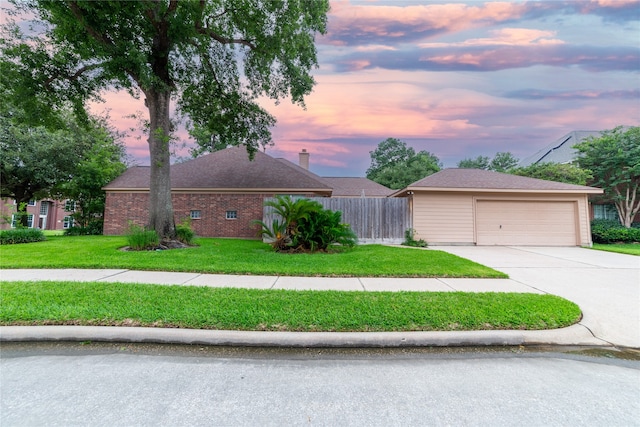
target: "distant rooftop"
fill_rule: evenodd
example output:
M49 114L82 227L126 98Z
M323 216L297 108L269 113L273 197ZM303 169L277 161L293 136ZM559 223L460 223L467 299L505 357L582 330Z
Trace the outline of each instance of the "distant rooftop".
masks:
M386 197L395 192L394 191L365 177L323 177L323 180L329 184L333 189L332 197Z
M550 163L558 163L562 164L571 163L576 157L577 153L573 146L590 137L598 137L602 135L602 131L572 131L530 156L520 161L518 166L525 167L533 164Z

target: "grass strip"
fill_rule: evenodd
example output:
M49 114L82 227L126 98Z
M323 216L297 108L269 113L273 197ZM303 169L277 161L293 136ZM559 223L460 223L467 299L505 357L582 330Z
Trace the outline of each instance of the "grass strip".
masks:
M0 282L0 325L115 325L231 330L286 331L435 331L502 329L531 330L561 328L575 323L582 317L579 307L570 301L550 295L507 293L303 291L224 288L60 281L56 282Z
M628 244L593 244L592 248L598 250L611 252L618 253L640 256L640 243Z
M195 240L199 247L175 250L130 252L118 250L126 245L126 238L119 236L52 236L47 241L28 244L0 246L0 268L106 268L232 274L359 277L449 277L506 278L505 274L463 258L441 251L377 245L363 245L341 253L289 254L275 253L269 245L255 240L201 238Z

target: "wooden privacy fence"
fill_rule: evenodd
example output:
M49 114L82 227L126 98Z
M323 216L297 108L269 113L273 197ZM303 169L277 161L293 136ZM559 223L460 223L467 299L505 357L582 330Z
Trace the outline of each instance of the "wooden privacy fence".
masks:
M342 222L348 223L356 234L360 244L377 243L399 244L403 242L405 230L412 228L412 224L408 198L325 198L308 198L320 203L326 209L342 212ZM276 215L271 208L264 206L263 221L267 224L271 224ZM276 200L270 198L265 200Z

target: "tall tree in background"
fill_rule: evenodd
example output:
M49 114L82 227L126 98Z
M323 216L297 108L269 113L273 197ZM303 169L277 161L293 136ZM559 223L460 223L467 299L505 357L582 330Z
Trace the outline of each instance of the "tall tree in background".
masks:
M466 158L457 163L458 168L478 169L489 170L499 172L507 172L518 165L518 159L509 152L499 152L491 159L485 156L479 156L474 159Z
M118 140L118 135L108 127L106 119L89 116L86 122L78 123L71 113L58 114L55 120L65 123L61 127L30 126L12 119L6 112L10 111L21 117L20 111L12 107L0 109L0 150L3 154L0 158L0 196L15 199L20 220L23 226L27 225L26 207L29 201L45 198L68 198L76 201L76 217L85 227L90 218L102 218L105 195L102 187L126 169L124 147Z
M405 187L412 183L421 179L440 170L441 164L438 158L434 155L426 151L421 151L417 153L412 147L407 147L406 143L395 138L389 138L379 143L375 151L370 152L371 160L371 164L366 173L367 178L379 183L392 189L400 189Z
M269 127L275 123L275 119L256 103L257 96L264 95L276 100L289 96L295 104L304 105L304 96L310 93L315 83L309 72L317 66L314 35L325 32L328 0L299 0L277 1L248 0L188 1L167 0L147 1L101 1L13 0L15 9L33 13L44 25L44 32L35 36L24 36L14 27L5 41L4 61L9 63L5 68L15 71L15 95L30 93L38 99L70 105L81 115L86 102L99 96L100 91L108 89L127 89L133 96L143 95L149 114L150 189L149 224L162 238L172 238L175 234L170 182L171 99L176 99L178 111L188 117L190 130L203 150L213 150L229 145L245 144L251 156L260 146L271 143ZM44 110L51 102L40 102ZM19 102L31 102L23 97Z
M106 196L105 191L101 189L111 181L124 172L126 168L126 154L124 145L120 140L120 135L110 126L105 118L91 117L90 122L90 128L82 128L82 133L74 135L75 140L82 140L86 141L84 150L78 154L72 175L54 186L52 193L55 198L66 198L74 201L75 211L73 215L75 231L84 234L102 234L103 228L103 219Z
M466 158L458 162L457 167L465 169L475 169L488 170L491 161L489 157L485 156L479 156L474 159Z
M621 126L612 130L603 132L602 136L597 138L591 137L574 146L579 154L577 162L582 168L590 170L593 175L592 185L602 188L606 197L610 198L616 207L621 224L628 228L630 227L636 214L640 211L640 127L631 127L624 131Z
M84 147L67 132L60 130L51 131L42 126L30 127L23 125L17 125L4 115L0 115L0 186L0 197L14 199L16 203L21 225L27 226L26 208L29 201L47 197L55 185L71 176L77 160Z
M493 171L505 173L514 168L518 165L519 161L512 153L508 152L498 152L493 158L490 163L488 169Z

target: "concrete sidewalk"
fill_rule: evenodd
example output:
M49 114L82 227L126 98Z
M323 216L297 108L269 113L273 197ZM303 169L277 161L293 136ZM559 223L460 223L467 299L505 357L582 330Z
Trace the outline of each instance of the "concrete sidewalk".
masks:
M432 291L497 292L544 293L539 290L510 279L424 278L352 278L271 276L234 275L209 274L108 269L16 269L14 270L0 270L0 279L10 281L36 281L49 280L142 283L152 284L269 289L361 291Z
M611 344L593 336L587 328L579 324L564 329L544 331L467 331L445 332L329 333L264 332L196 330L128 327L47 326L22 326L0 327L0 341L86 341L143 342L248 346L327 347L391 347L414 346L539 345L584 345L607 346ZM518 292L541 293L541 291L510 279L355 278L293 277L279 276L245 276L187 273L120 270L100 270L78 269L44 270L1 270L0 275L1 280L50 280L87 281L223 287L234 287L268 289L373 291L421 291Z

